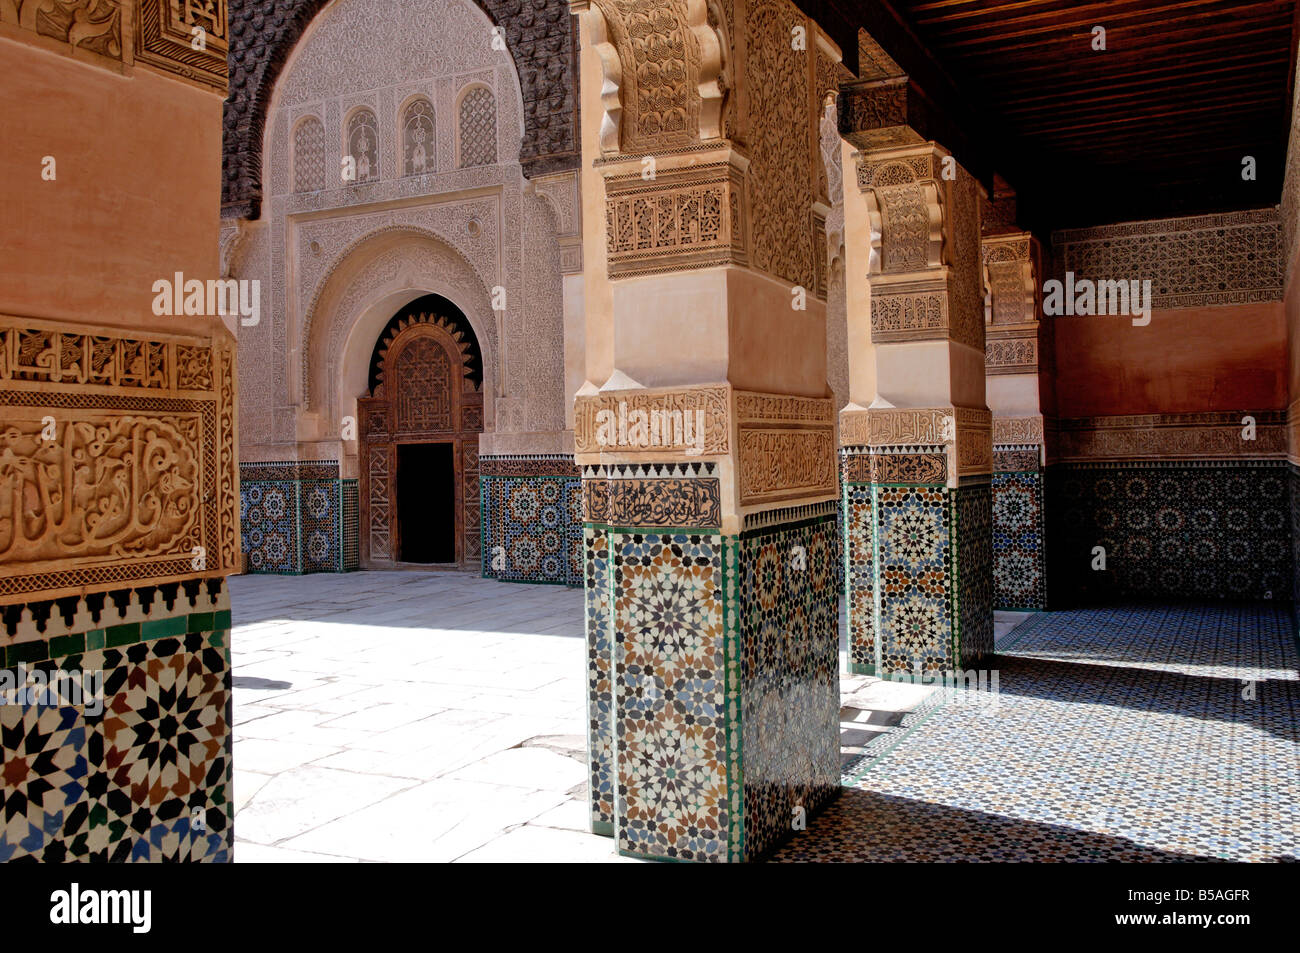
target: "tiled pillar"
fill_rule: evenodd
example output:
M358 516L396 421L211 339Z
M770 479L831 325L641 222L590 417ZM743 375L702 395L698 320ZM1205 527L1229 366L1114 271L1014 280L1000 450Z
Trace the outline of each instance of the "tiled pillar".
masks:
M845 450L845 511L851 666L857 672L897 678L931 678L968 668L993 649L990 480L992 465L991 417L984 400L984 328L980 272L979 185L946 150L932 142L875 145L868 142L857 156L858 195L846 200L846 233L851 241L866 242L866 270L870 287L869 316L850 308L850 403L841 414L840 440Z
M231 746L230 604L223 578L109 592L70 600L5 607L6 623L0 630L0 749L6 769L3 796L8 809L0 823L0 862L19 858L47 862L84 861L227 861L232 849L233 804ZM164 744L156 741L160 727L170 733Z
M987 296L985 358L988 402L994 417L992 498L994 606L1001 609L1036 610L1046 609L1047 579L1044 489L1047 442L1055 404L1052 373L1053 353L1050 324L1041 313L1042 281L1041 253L1038 241L1027 232L1004 228L983 238L982 254Z
M614 835L619 852L654 859L740 862L762 857L839 791L836 585L834 573L837 486L833 411L825 376L825 177L818 175L817 119L838 50L787 0L757 0L712 26L704 6L679 0L654 4L582 3L583 21L584 166L594 168L604 207L590 209L588 259L587 374L575 407L575 457L582 469L593 829ZM747 91L723 103L720 64L732 64L731 88ZM809 38L807 50L791 48L793 24ZM633 42L648 30L665 38L661 45ZM678 49L684 62L656 62Z
M218 257L218 158L227 74L225 4L163 4L155 0L115 0L97 5L0 4L5 79L0 94L8 147L0 154L0 200L9 242L0 289L0 801L0 861L229 861L232 854L230 605L224 577L239 570L239 495L235 315L220 315L212 296ZM200 26L206 46L193 48L192 33ZM34 172L42 155L48 176Z

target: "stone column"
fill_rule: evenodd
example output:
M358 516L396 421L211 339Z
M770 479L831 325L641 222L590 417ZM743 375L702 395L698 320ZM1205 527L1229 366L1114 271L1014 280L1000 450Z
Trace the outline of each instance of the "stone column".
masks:
M969 667L993 649L990 534L991 416L985 404L984 329L981 301L979 203L981 187L947 150L901 125L864 138L856 163L859 200L845 202L848 214L858 218L856 235L868 234L869 314L850 308L851 403L841 413L840 437L844 452L851 667L855 672L902 678L933 678Z
M987 294L985 355L988 403L993 414L993 463L992 498L994 606L1002 609L1043 610L1047 603L1044 515L1044 486L1047 434L1054 410L1051 327L1041 316L1041 251L1038 241L1028 232L1013 230L984 236L982 250Z
M719 21L703 3L594 0L573 6L583 14L584 165L595 167L605 199L584 232L602 261L588 271L587 376L575 405L575 451L582 473L591 732L593 830L613 834L623 854L673 860L742 862L765 854L839 791L834 419L825 370L825 179L818 175L818 121L824 84L839 53L787 0L750 0Z

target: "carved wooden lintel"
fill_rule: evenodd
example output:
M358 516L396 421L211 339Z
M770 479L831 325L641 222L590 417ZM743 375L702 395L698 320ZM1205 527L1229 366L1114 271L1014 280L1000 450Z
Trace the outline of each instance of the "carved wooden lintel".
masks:
M137 61L211 88L225 95L227 87L227 51L228 47L227 0L137 0L138 8L135 13L135 54Z

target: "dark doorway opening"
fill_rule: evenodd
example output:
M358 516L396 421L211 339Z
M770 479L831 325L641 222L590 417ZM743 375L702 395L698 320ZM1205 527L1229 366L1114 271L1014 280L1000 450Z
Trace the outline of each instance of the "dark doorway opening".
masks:
M397 503L399 526L400 561L414 563L456 563L455 475L452 443L413 443L397 445Z

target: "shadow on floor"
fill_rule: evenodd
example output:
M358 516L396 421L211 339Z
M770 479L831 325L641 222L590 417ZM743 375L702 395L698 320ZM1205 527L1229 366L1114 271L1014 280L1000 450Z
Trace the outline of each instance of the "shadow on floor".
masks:
M767 859L772 862L1072 862L1223 862L1213 858L1152 848L1124 838L1058 825L1044 824L845 787L837 799L809 822L808 831L798 832Z

